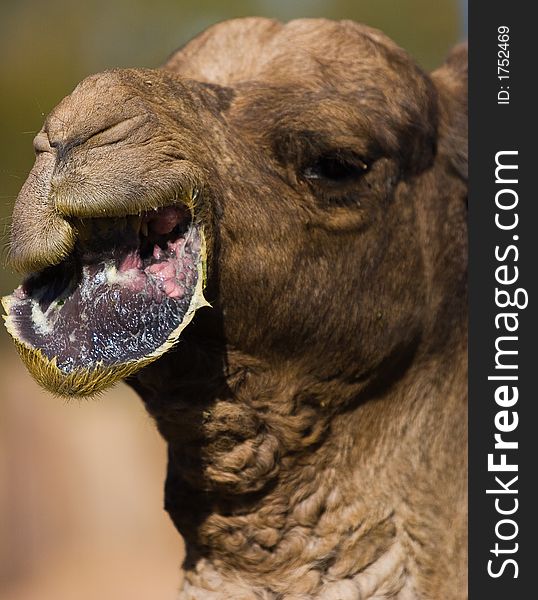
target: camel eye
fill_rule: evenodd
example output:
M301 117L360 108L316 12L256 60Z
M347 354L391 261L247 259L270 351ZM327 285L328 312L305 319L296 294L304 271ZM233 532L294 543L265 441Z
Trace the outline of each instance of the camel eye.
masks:
M314 164L310 165L303 170L303 178L310 180L323 180L330 183L339 183L350 182L359 178L368 170L368 165L360 159L349 160L336 156L323 156L317 160Z

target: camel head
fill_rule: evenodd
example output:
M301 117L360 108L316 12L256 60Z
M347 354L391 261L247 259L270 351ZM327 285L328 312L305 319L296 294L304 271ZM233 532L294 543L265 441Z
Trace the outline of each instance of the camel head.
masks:
M315 478L330 467L314 467L309 460L342 425L330 454L337 463L345 454L366 465L372 444L391 446L408 425L406 405L417 407L418 371L435 360L437 377L450 372L465 336L466 228L466 50L459 47L442 67L429 76L382 33L355 23L305 19L283 24L268 19L241 19L214 26L180 49L159 69L117 69L88 77L50 113L34 141L37 160L17 199L13 215L10 263L26 276L21 286L4 300L7 327L26 366L39 383L59 396L91 395L124 378L140 393L172 449L166 501L179 528L198 542L197 558L210 556L212 547L222 564L256 572L257 559L280 540L267 533L272 527L284 536L284 527L263 522L248 535L258 554L246 557L246 547L231 548L233 532L207 515L239 514L219 503L243 493L242 510L284 486L293 497L292 466L300 463L320 489L339 480L334 473L322 484ZM382 403L405 379L407 399ZM195 520L184 518L188 501L206 507ZM310 599L331 579L311 576ZM341 419L350 414L361 416L353 433ZM332 545L333 559L320 563L318 571L328 573L338 553ZM343 588L322 598L352 598ZM310 528L313 517L297 517L296 522ZM273 564L273 573L281 573L286 560ZM419 441L419 447L430 447L428 433ZM329 490L318 508L330 507ZM176 492L184 484L191 492Z

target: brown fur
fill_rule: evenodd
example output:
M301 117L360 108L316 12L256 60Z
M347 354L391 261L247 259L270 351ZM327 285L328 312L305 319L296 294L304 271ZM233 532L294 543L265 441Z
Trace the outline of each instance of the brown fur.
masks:
M72 248L74 236L68 217L133 212L191 194L208 237L208 299L214 309L200 310L175 349L131 378L170 447L165 506L187 542L186 581L180 598L365 600L382 598L460 600L466 596L466 52L461 48L430 78L406 54L379 32L351 22L300 20L284 24L264 19L242 19L215 25L173 55L161 70L114 70L88 78L49 115L38 141L43 147L14 212L12 261L25 271L60 261ZM327 162L345 164L349 178L310 178Z

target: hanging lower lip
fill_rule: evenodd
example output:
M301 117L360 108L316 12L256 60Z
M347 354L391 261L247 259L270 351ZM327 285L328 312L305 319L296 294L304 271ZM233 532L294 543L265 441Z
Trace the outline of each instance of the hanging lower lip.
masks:
M134 372L172 347L197 308L206 304L202 294L205 253L203 230L186 211L172 206L138 215L117 219L90 219L79 225L80 237L75 251L67 261L32 276L3 302L7 313L6 324L30 370L42 385L61 395L87 395L106 387L116 371L118 379Z

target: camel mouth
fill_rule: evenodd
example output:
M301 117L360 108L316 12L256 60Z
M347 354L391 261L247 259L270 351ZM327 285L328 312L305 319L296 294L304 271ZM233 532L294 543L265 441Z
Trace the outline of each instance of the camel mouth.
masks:
M205 247L203 229L186 206L172 205L139 214L117 218L101 217L85 219L73 219L72 223L77 232L77 242L71 255L61 263L30 275L12 294L3 299L6 326L32 375L46 388L59 395L92 395L120 379L132 374L170 349L193 316L196 309L206 304L202 294L205 264Z

